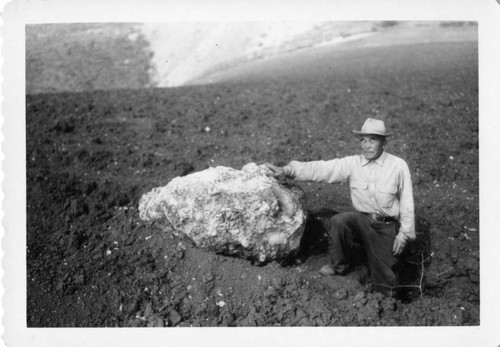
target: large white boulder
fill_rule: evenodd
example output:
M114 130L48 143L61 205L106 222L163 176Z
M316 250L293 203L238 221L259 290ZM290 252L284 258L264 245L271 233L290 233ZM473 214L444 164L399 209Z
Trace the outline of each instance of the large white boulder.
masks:
M270 176L270 171L267 167L249 163L239 170L221 166L194 173L183 177L176 177L164 187L155 188L142 196L139 205L140 218L147 221L166 219L176 231L184 233L199 247L223 254L240 256L263 263L292 255L299 250L300 242L305 226L306 215L303 205L303 192L298 188L290 189L280 184L274 177Z

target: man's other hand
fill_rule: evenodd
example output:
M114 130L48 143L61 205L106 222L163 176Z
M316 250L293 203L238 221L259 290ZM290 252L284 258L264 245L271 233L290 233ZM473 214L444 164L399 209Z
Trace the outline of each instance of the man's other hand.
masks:
M397 237L396 237L393 244L393 255L396 256L400 255L405 247L406 241L402 240Z
M272 171L272 175L275 176L279 176L284 174L284 169L281 167L279 167L269 163L264 163L263 165L270 169Z

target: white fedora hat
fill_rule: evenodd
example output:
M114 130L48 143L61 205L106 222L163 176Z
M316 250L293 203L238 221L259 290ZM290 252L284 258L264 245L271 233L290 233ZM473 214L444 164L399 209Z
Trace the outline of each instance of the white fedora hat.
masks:
M385 123L381 120L374 119L370 118L368 118L363 125L361 129L361 131L353 130L354 133L358 135L378 135L383 136L385 137L390 136L394 133L390 132L390 133L386 132Z

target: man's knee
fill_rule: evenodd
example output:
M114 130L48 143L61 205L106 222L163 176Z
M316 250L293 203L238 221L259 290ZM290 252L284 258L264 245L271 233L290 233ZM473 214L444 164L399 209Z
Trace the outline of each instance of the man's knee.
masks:
M336 228L345 226L351 223L356 217L357 219L357 212L342 212L344 213L339 213L335 215L331 218L330 223L331 228Z

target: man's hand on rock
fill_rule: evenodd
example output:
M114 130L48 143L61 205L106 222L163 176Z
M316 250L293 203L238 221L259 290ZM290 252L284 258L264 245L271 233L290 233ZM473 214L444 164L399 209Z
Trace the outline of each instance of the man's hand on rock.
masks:
M267 168L271 170L272 174L272 176L279 176L284 175L284 171L283 167L279 167L269 163L264 163L263 165L267 167Z

